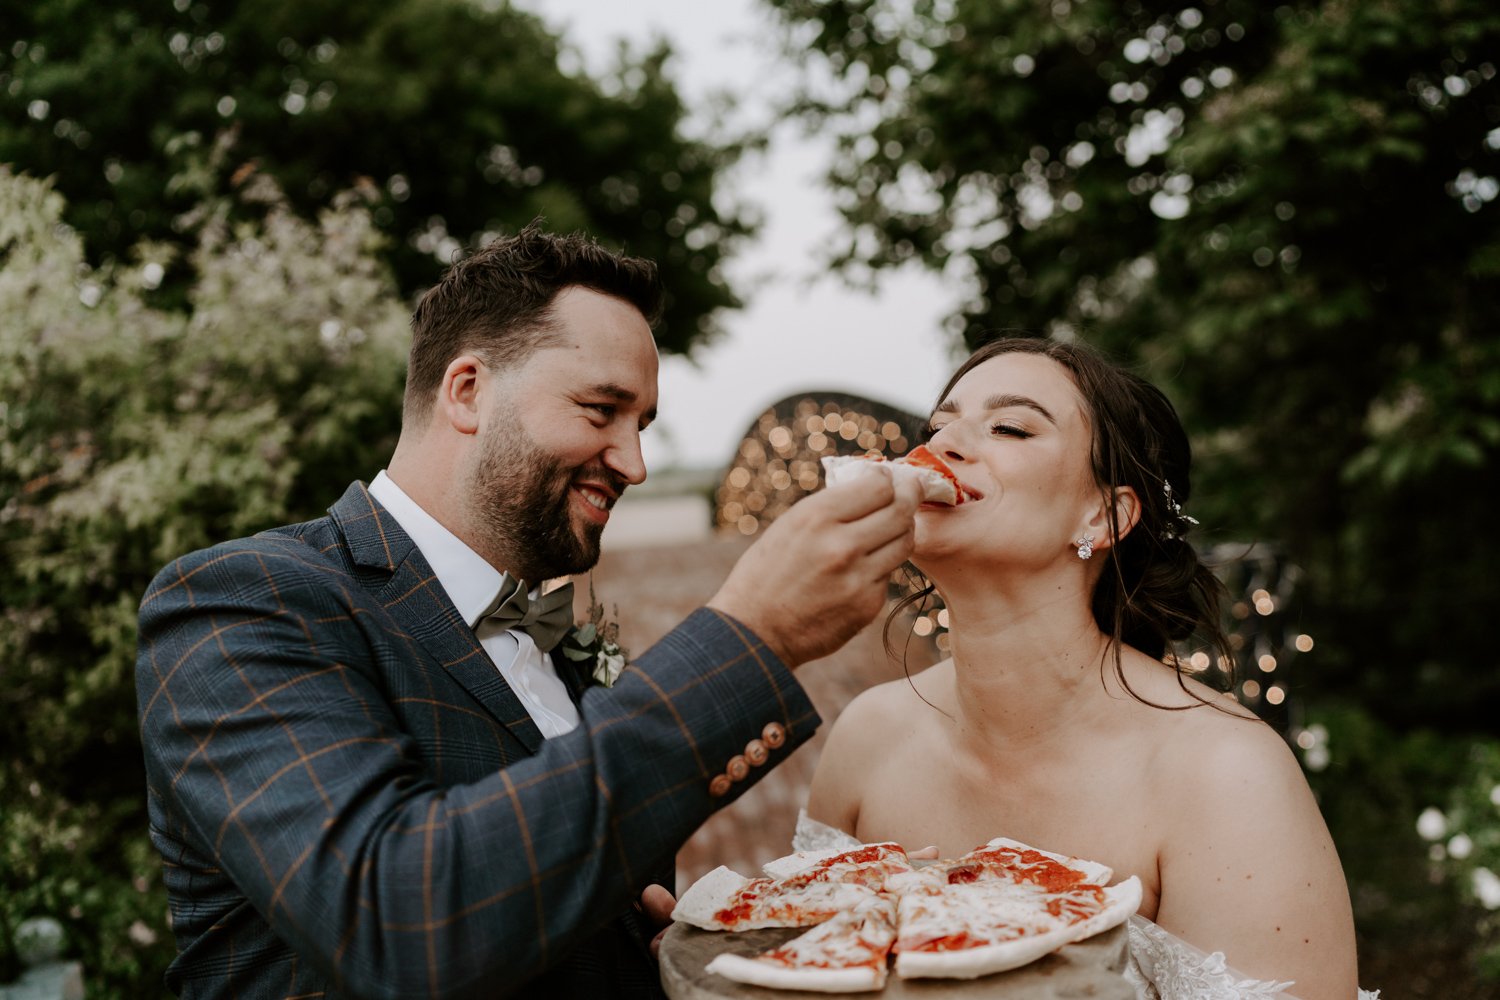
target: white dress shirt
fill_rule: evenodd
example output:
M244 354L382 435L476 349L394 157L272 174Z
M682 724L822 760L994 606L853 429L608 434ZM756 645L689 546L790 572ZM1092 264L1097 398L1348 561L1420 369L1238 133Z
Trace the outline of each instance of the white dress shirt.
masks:
M500 591L502 574L418 505L382 470L369 486L369 492L381 503L416 545L433 569L438 581L462 617L475 630L480 643L546 738L572 731L579 723L579 715L549 656L541 652L527 633L504 629L481 619Z

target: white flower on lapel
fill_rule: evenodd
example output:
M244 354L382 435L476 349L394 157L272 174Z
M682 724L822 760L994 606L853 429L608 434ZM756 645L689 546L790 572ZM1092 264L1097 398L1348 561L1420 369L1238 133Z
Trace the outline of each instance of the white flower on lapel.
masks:
M618 622L605 620L603 606L596 601L590 577L590 595L589 622L573 629L563 640L559 648L562 654L571 661L589 664L591 677L594 682L606 688L612 687L628 664L628 652L618 641L619 629Z

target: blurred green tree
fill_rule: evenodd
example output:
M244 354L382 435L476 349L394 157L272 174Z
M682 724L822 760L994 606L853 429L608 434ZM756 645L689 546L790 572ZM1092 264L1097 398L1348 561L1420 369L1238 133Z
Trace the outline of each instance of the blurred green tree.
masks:
M1308 571L1298 599L1319 651L1298 680L1303 690L1354 692L1399 728L1431 723L1500 731L1491 707L1500 693L1492 620L1500 585L1484 535L1500 462L1500 9L1486 0L1300 0L1272 6L1247 0L1119 3L921 0L765 0L784 19L789 51L806 69L797 109L840 143L830 178L847 227L831 259L855 281L909 261L944 271L974 290L950 328L974 346L1003 328L1084 338L1146 368L1179 402L1201 455L1193 507L1211 537L1273 540Z
M745 148L742 141L687 138L684 106L664 70L666 46L635 54L621 49L616 66L597 80L560 66L561 44L537 18L498 0L392 0L380 3L309 0L126 2L99 9L80 0L0 0L0 161L37 176L51 176L68 199L67 222L84 236L91 259L120 258L141 239L192 243L178 216L203 194L254 169L274 176L300 214L310 218L336 192L362 183L380 192L373 218L390 239L383 250L407 295L429 284L457 249L545 215L552 230L586 229L607 243L658 260L670 296L658 338L665 350L680 352L713 333L715 311L739 304L718 266L750 228L747 215L716 190L716 176ZM222 132L233 137L227 157L202 156ZM169 290L192 281L178 269L166 277Z
M291 211L268 178L258 177L241 191L259 207L260 221L231 223L228 204L210 201L198 214L187 310L153 308L144 298L161 281L170 247L142 246L133 266L89 267L79 235L61 223L65 203L49 184L0 169L0 564L0 886L0 983L15 971L8 930L30 915L63 919L96 996L160 996L162 971L173 953L156 855L146 838L145 797L134 692L136 609L146 585L159 567L187 550L318 514L350 481L379 467L393 447L404 382L408 311L379 252L384 242L366 206L346 195L312 223Z

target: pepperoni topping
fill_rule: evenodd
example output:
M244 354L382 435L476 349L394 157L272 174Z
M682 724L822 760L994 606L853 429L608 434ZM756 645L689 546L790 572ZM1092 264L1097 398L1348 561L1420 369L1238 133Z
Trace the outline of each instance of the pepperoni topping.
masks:
M938 473L954 487L956 495L955 505L979 498L977 494L959 479L948 465L925 445L918 445L897 461L903 463L912 465Z

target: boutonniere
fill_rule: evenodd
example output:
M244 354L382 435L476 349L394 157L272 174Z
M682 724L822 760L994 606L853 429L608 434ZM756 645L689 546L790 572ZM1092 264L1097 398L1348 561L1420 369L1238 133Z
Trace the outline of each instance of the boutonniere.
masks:
M594 682L607 688L612 687L628 663L628 650L619 643L619 626L617 621L606 619L603 606L596 599L590 578L589 591L589 621L575 628L563 639L560 648L563 655L571 661L587 664ZM618 618L618 607L613 612Z

